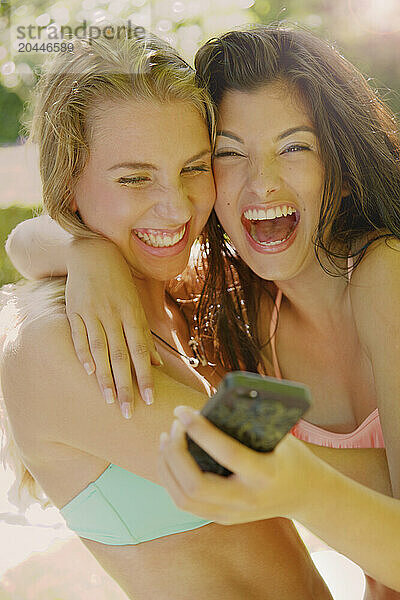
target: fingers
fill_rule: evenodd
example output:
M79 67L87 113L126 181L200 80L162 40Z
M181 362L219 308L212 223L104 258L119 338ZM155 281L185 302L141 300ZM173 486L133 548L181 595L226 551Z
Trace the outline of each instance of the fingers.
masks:
M70 322L75 349L81 363L89 374L95 371L102 392L108 403L115 401L117 394L120 403L124 408L125 416L129 416L129 406L132 402L136 386L132 382L132 363L137 375L138 386L141 396L149 405L152 401L153 386L151 364L158 365L163 364L151 336L139 294L133 280L130 267L116 246L108 240L85 241L82 246L78 244L77 256L73 253L72 259L68 263L68 274L65 293L66 307ZM107 265L109 285L104 289L102 273L96 277L98 263Z
M123 416L128 419L132 416L135 395L130 366L130 361L129 356L121 326L112 324L107 327L107 331L105 331L102 324L97 319L86 323L86 328L90 351L96 366L95 371L99 386L107 404L113 404L117 398Z
M88 337L90 350L96 366L96 376L101 391L105 399L107 404L111 404L115 402L116 398L116 392L109 357L109 351L105 332L101 323L97 319L85 322Z
M114 404L116 396L114 382L110 366L108 351L108 347L104 332L100 322L96 320L84 322L81 316L75 312L68 316L74 347L79 360L89 375L95 372L101 392L107 404Z
M182 510L189 512L210 521L223 522L229 522L226 505L212 503L210 491L210 479L223 479L216 475L208 473L202 473L195 462L187 451L184 435L177 435L177 428L180 424L176 420L173 425L174 433L174 439L169 439L167 434L162 434L160 440L160 452L158 464L158 469L161 480L177 506ZM201 485L205 480L207 488L207 497L201 497ZM180 457L184 460L178 464ZM189 459L185 462L185 457Z
M117 392L117 396L122 414L127 419L131 418L134 406L136 386L132 376L129 352L127 347L122 325L118 326L114 325L108 327L106 331L108 346L108 352L112 370L112 374Z
M75 313L67 314L70 326L73 344L79 360L89 375L93 374L95 370L95 364L92 357L89 346L87 333L85 325L79 314Z
M141 396L145 403L149 405L153 403L154 395L153 391L154 387L151 366L151 350L156 352L152 339L149 346L149 336L144 329L136 326L132 322L124 323L124 332L131 359L134 367L138 389ZM160 357L158 364L162 362Z
M212 503L220 500L223 496L232 503L237 499L233 489L237 487L237 483L235 477L229 478L222 477L213 473L203 473L187 449L187 442L184 429L179 421L175 420L172 425L170 438L168 444L163 444L163 452L165 461L169 466L177 483L184 494L200 502Z
M136 394L136 382L132 379L131 359L135 367L139 392L146 404L153 404L153 384L151 370L151 356L158 365L162 362L156 350L150 333L131 324L124 329L120 322L102 323L97 319L83 321L82 317L74 312L69 318L73 342L78 358L89 375L95 372L102 393L107 404L113 404L117 397L124 418L131 418Z
M174 412L175 416L179 419L189 435L199 446L203 448L219 463L233 472L244 476L251 475L258 466L259 458L259 454L223 432L215 426L193 409L185 406L180 406L175 408Z
M178 482L175 478L164 455L160 453L158 465L158 471L162 482L175 503L180 509L187 512L191 512L209 520L209 515L204 506L201 506L187 496Z

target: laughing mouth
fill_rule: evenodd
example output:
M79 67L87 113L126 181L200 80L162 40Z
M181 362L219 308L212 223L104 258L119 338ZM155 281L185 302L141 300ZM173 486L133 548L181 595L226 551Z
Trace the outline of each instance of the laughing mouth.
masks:
M300 215L294 206L283 204L275 207L251 208L247 209L243 212L241 220L243 225L248 233L256 243L266 247L271 247L282 243L289 239L300 221Z
M178 229L173 231L168 231L152 229L132 229L133 233L143 242L147 245L153 247L172 247L179 243L186 233L187 222Z

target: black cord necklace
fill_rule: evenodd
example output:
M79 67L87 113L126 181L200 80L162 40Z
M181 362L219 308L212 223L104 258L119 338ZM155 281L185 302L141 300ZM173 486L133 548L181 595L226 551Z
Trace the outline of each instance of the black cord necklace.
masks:
M208 362L204 354L201 349L198 341L191 337L188 343L191 348L193 352L194 356L190 357L175 348L165 340L153 331L151 330L152 335L162 342L169 348L174 352L187 360L190 366L197 368L200 364L203 366L216 366L209 362Z

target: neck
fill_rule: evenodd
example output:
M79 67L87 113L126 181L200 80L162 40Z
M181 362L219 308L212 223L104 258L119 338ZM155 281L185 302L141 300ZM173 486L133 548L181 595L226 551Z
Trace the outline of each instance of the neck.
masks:
M172 320L171 312L168 307L169 300L166 291L167 282L144 278L140 278L133 274L133 278L138 291L138 294L146 316L149 325L151 329L156 328L161 324L168 323Z
M334 277L325 272L314 256L308 267L299 275L289 280L274 282L282 292L283 299L295 314L297 319L317 330L325 330L330 323L335 328L338 320L342 318L346 306L345 302L347 295L348 281L342 277ZM342 267L346 267L346 262Z

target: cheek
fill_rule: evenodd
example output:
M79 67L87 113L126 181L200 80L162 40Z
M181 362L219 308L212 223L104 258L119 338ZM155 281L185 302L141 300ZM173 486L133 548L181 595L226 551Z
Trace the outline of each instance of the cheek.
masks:
M213 176L208 177L200 179L202 180L195 181L188 186L188 194L196 208L200 212L209 214L214 206L216 195L214 180Z
M245 164L222 164L221 160L221 164L215 163L214 170L214 174L217 198L225 199L228 198L231 202L238 198L243 188L248 180L248 173Z
M218 218L223 228L231 239L235 241L235 234L241 226L240 220L236 218L235 210L232 210L231 204L228 199L223 201L217 197L215 205L215 211Z
M321 201L321 197L324 181L324 173L319 161L311 161L309 162L299 163L295 165L291 165L286 168L282 177L286 184L297 196L301 197L310 208L314 206L319 210Z
M81 215L87 225L93 230L102 234L109 239L116 240L125 234L131 221L129 217L128 203L116 198L115 194L112 194L103 188L83 203L84 205Z
M215 211L222 225L229 235L229 230L236 230L241 227L240 217L235 209L237 204L236 202L239 198L242 187L241 183L243 179L238 177L238 170L223 168L218 168L215 173L216 193Z

